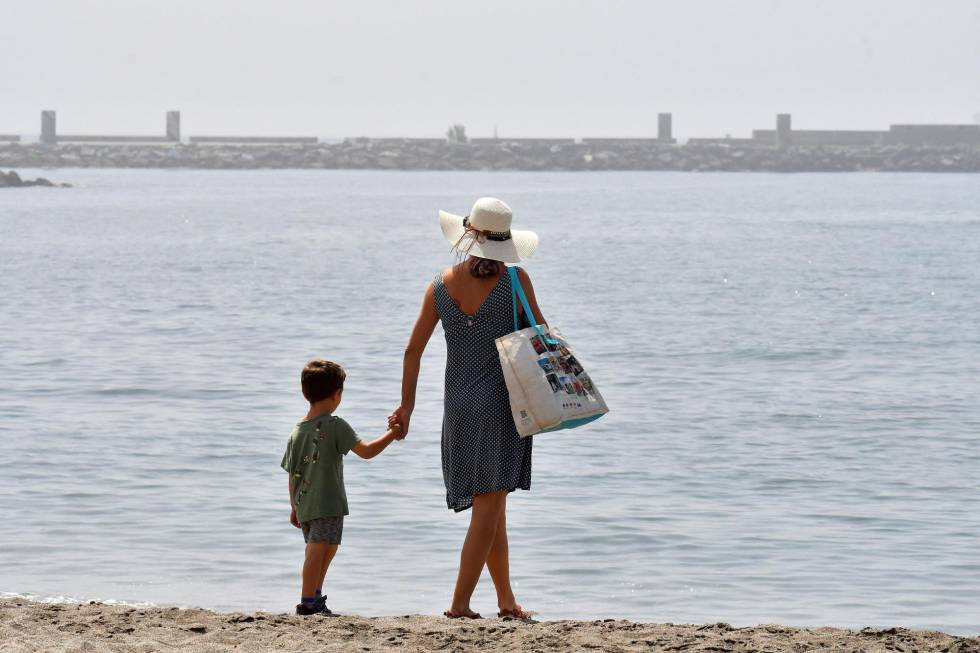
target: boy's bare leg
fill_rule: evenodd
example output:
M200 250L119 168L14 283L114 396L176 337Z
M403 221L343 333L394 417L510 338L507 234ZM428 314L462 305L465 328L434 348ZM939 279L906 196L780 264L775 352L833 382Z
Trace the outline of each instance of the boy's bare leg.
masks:
M329 566L337 552L339 545L322 545L332 547L327 556L325 556L321 570L318 576L319 581L315 589L322 589L324 584L325 577L327 573Z
M512 589L509 574L509 550L506 527L506 494L504 500L504 506L500 514L494 539L488 555L486 564L494 584L497 593L498 607L501 611L506 610L520 610Z
M450 611L457 615L471 614L470 599L484 567L487 563L488 555L496 535L499 521L504 509L507 491L500 491L475 496L473 500L471 520L461 553L459 572Z
M328 567L337 551L338 545L318 543L307 543L306 548L306 554L302 577L302 597L313 597L317 589L321 588Z

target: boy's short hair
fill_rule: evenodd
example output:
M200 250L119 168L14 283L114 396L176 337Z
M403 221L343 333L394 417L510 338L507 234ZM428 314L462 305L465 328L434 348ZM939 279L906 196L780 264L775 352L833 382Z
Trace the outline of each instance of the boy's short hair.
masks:
M339 364L319 358L316 358L307 363L301 374L301 383L303 395L311 404L330 397L338 390L343 389L346 374L344 370Z

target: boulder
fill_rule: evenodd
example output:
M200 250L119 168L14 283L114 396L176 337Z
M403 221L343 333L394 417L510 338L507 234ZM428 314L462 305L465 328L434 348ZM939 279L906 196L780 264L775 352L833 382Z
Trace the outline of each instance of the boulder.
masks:
M6 173L0 170L0 188L5 187L23 187L40 186L53 187L57 185L45 178L41 177L34 180L25 180L20 177L18 173L14 171L10 171ZM70 184L61 184L62 187L70 187Z

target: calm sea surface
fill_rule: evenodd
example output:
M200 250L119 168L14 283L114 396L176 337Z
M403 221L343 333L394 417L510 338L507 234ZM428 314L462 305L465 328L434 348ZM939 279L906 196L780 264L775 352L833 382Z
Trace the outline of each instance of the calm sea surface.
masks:
M980 634L980 177L950 175L807 175L644 173L437 173L433 172L21 170L76 184L74 189L0 190L0 593L201 606L223 610L289 610L297 600L303 538L289 523L285 474L277 467L291 426L306 411L299 389L299 369L313 355L339 360L349 373L341 414L365 437L379 435L399 397L401 354L427 282L453 259L437 225L437 208L464 214L479 195L498 195L515 207L517 226L538 229L543 244L527 264L547 319L561 326L613 411L590 427L535 438L533 491L510 496L509 513L513 575L519 599L544 619L622 617L640 620L858 626L896 624ZM373 461L346 459L351 514L326 588L335 611L369 614L438 613L448 605L468 516L446 510L438 453L445 343L438 327L423 362L418 406L409 437ZM473 604L486 615L495 609L492 587L485 576Z

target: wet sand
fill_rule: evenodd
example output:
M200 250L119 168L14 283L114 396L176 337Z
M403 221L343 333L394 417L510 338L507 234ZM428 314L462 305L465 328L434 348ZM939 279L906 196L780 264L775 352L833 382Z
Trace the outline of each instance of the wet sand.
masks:
M959 637L932 631L918 631L901 628L850 630L831 628L800 629L774 625L734 628L726 624L696 625L648 624L617 620L595 621L559 621L531 624L494 618L471 621L451 621L441 617L412 615L400 617L300 617L288 614L222 614L200 609L154 608L146 609L96 603L79 604L48 604L19 599L0 600L0 652L15 653L30 651L52 651L72 653L183 651L193 652L254 651L454 651L479 653L585 651L746 652L897 652L980 653L980 637Z

